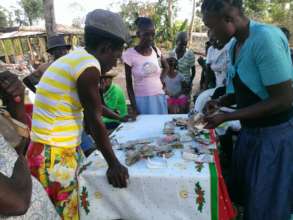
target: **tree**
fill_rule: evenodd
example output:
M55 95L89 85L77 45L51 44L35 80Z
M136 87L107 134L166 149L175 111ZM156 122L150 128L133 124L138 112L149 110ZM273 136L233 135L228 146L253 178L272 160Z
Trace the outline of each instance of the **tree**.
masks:
M76 16L72 19L72 26L76 28L82 28L83 23L84 25L84 20L85 20L84 16L86 13L85 8L78 2L74 2L69 5L69 10L72 11L70 12Z
M149 17L154 21L156 28L156 41L161 43L165 43L165 46L169 47L171 46L176 34L179 30L184 32L186 29L187 23L186 21L182 22L173 22L176 16L177 12L177 8L176 6L177 0L158 0L157 2L147 3L135 0L131 0L126 2L125 1L120 4L120 13L126 23L131 31L134 31L135 29L134 21L140 16L145 16Z
M173 2L174 4L173 0L168 0L168 13L169 21L168 25L171 26L173 22Z
M7 11L7 10L0 6L0 28L3 28L8 26Z
M72 23L72 27L78 28L82 28L82 24L84 23L84 19L81 17L75 17L74 19L73 17Z
M48 37L52 36L56 34L56 25L54 9L54 1L52 0L43 0L43 7L45 21L47 36Z
M193 5L192 12L191 23L190 21L188 36L189 34L189 43L191 46L192 42L192 36L194 23L196 10L196 0L193 0Z
M283 26L287 27L293 34L293 1L291 0L245 0L244 3L245 11L246 13L249 17L262 22L273 24L279 26Z
M19 26L25 25L29 25L28 20L24 14L24 11L20 9L16 8L13 9L14 18L12 22L12 24L15 24ZM10 20L12 20L12 16L11 14Z
M41 18L43 18L44 13L43 12L43 1L46 2L46 0L20 0L20 4L28 20L29 24L29 25L33 25L33 22Z

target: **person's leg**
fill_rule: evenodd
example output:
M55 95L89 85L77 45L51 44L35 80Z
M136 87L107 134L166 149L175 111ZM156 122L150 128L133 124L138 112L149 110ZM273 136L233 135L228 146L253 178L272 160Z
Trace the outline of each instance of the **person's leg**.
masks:
M169 105L168 108L168 113L171 114L178 114L175 112L177 112L176 108L177 110L176 106L172 105Z
M82 152L79 148L64 148L56 147L45 145L38 143L32 143L29 148L27 155L29 166L31 170L32 175L36 177L40 182L43 186L47 192L57 211L62 218L66 220L69 219L79 219L78 206L78 192L77 171L80 164L84 156Z
M180 96L179 96L177 104L179 109L178 108L178 113L181 114L185 114L189 112L189 99L186 95L182 95Z
M175 112L176 110L174 106L175 104L175 99L171 97L167 97L168 111L169 114L177 114Z
M232 157L231 176L227 181L228 190L232 200L235 204L243 206L244 204L244 185L245 187L244 178L244 173L246 165L246 162L249 154L249 150L247 146L248 146L252 139L249 133L244 129L240 132L237 142L233 151Z

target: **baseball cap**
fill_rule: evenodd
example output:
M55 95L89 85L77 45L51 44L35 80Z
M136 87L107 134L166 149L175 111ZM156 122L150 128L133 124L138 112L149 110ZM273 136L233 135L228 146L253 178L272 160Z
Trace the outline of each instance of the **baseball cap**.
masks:
M99 9L95 9L87 14L85 21L85 27L89 27L90 26L108 33L122 40L126 43L129 43L131 38L130 37L128 30L121 16L117 13L112 12L107 10Z

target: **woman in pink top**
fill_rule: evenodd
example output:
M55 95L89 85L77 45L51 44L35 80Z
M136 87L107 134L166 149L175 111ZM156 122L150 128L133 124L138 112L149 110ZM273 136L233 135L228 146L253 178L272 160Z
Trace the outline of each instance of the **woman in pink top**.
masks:
M135 114L168 114L167 100L166 99L161 80L161 75L164 75L168 70L168 64L162 57L160 50L154 46L155 28L151 19L146 17L141 17L137 19L136 24L138 29L137 36L139 39L139 43L137 46L128 49L123 53L122 58L125 64L126 79L129 98ZM166 68L162 69L160 64Z

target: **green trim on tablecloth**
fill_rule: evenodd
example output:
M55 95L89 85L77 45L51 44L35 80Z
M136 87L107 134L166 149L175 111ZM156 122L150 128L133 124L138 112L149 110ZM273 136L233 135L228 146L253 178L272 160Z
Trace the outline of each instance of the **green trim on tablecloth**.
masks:
M211 220L217 220L219 219L218 216L219 215L218 210L218 190L218 180L216 167L214 163L210 163L209 165L211 181L211 216L212 217Z

